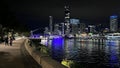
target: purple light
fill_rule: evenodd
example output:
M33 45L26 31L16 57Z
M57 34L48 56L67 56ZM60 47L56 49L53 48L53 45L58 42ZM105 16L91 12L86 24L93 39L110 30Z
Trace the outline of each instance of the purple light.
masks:
M110 50L110 55L109 62L111 67L115 67L113 66L119 62L118 59L116 52L116 49L115 51L114 46L112 46Z
M40 34L35 34L29 37L35 38L39 38L40 36Z
M64 39L62 38L53 38L52 43L52 58L58 61L61 61L63 57L63 53L64 49L63 51L64 47Z
M56 45L60 45L63 46L61 45L65 42L63 42L63 38L59 37L54 37L56 38L53 38L52 44L58 46Z
M114 41L109 41L105 43L110 46L118 44Z

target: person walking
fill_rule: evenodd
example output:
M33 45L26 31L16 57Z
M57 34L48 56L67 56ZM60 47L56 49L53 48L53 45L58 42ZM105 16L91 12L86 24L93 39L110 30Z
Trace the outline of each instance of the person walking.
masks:
M9 43L11 47L12 45L13 39L11 38L13 37L9 37Z
M7 35L4 39L5 46L6 45L8 45L8 37Z

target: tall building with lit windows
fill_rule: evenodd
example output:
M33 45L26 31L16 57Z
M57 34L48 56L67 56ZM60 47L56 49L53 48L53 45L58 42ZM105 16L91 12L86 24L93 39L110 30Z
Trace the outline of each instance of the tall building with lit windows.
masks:
M79 23L80 25L80 23L79 19L70 19L71 31L71 32L73 35L77 34L79 30L78 25Z
M117 21L118 17L119 16L114 15L112 16L110 16L110 30L111 32L115 32L118 31L118 19Z
M65 11L65 22L64 20L65 28L65 33L67 36L70 32L70 11L69 6L66 6L64 7L65 9L64 13Z
M53 30L53 17L51 16L49 16L49 24L50 34L52 34Z

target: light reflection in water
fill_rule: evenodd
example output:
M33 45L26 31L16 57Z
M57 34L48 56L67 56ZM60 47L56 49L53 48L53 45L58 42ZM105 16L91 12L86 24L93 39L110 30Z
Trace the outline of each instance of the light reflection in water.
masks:
M99 66L100 65L111 66L109 67L119 66L120 56L119 57L120 53L120 41L116 41L104 40L101 44L100 40L87 40L81 41L78 39L71 39L57 38L53 38L55 39L51 40L51 42L49 41L47 42L51 44L48 45L49 49L50 47L51 49L52 58L58 61L60 61L65 58L66 58L70 60L74 60L72 61L83 63L81 62L90 63L88 64L94 63Z
M116 66L119 66L119 61L120 61L118 52L116 51L119 51L119 47L120 43L118 46L118 42L120 41L108 40L107 40L106 44L107 42L106 51L107 49L106 53L109 59L108 60L109 65L113 68Z
M62 60L64 53L63 55L64 48L63 44L64 46L64 39L62 38L53 38L52 42L51 47L52 58L57 60L60 61Z
M109 59L110 57L109 62L111 66L112 67L113 67L118 64L119 61L117 60L119 60L117 56L115 47L111 46L109 46L109 54L110 52Z

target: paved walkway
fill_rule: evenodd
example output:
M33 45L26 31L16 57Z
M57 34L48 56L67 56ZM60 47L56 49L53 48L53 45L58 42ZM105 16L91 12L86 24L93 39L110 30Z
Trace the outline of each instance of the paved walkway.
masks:
M13 46L8 46L6 45L5 47L4 43L1 43L0 46L0 68L41 68L41 66L39 66L35 60L30 56L24 47L23 42L24 44L25 39L21 39L13 41Z

